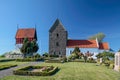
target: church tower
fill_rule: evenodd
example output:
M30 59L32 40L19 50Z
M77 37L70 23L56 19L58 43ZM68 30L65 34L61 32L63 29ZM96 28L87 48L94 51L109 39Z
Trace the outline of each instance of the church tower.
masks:
M67 37L67 32L62 24L58 18L54 23L52 27L50 28L49 33L49 54L51 55L55 55L62 56L60 57L66 56L66 51L67 39L68 35Z

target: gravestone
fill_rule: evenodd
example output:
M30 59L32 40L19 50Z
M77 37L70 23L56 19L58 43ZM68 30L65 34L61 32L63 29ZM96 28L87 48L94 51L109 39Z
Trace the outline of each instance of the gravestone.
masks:
M119 71L120 71L120 52L117 52L115 55L115 65L114 70Z
M100 64L102 64L102 58L100 58Z

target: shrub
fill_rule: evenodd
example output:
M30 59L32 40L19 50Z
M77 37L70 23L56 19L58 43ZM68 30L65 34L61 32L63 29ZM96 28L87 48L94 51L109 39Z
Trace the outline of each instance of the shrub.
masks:
M67 58L63 57L65 58L54 58L47 60L44 61L47 63L63 63L67 61Z
M62 63L62 61L58 60L54 60L50 59L52 60L45 60L46 63Z
M44 59L41 58L26 58L22 59L16 59L16 61L24 62L29 61L40 61Z
M0 62L4 62L13 61L16 59L1 59Z
M36 76L48 76L53 74L57 72L58 71L58 67L48 66L29 66L19 69L13 71L14 74L17 75L23 75ZM31 68L35 69L39 69L43 68L46 67L46 70L45 70L41 72L42 71L36 72L34 72L27 70Z
M62 57L61 59L60 57L60 61L67 62L67 58L66 57Z
M50 55L50 57L59 57L59 55Z
M46 51L43 55L45 57L49 57L49 55Z
M109 68L112 69L114 69L114 64L110 64Z
M9 68L17 66L16 64L14 65L8 64L6 65L2 65L0 66L0 70L8 69Z
M73 60L70 60L70 62L85 62L84 60L85 59L77 59ZM89 63L96 63L96 61L94 60L87 60L86 62Z

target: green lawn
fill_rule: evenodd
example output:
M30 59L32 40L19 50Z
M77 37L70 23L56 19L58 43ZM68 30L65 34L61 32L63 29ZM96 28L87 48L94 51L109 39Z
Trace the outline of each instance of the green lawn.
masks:
M5 77L1 79L0 80L120 80L120 73L115 71L111 69L107 69L106 67L102 66L96 66L96 64L94 63L86 63L74 62L71 62L67 63L62 63L64 64L60 63L43 63L37 64L42 66L45 65L49 65L58 66L60 69L55 75L51 76L46 76L48 77L44 76L15 76L17 75L9 76Z
M0 65L13 64L21 65L22 64L29 63L27 62L20 62L12 61L9 61L5 62L0 62Z

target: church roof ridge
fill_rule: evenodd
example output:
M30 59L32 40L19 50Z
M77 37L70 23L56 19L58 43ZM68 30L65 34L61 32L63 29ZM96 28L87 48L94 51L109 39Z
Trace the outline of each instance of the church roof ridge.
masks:
M59 19L57 18L56 20L50 29L49 32L52 32L59 24L62 25L63 28L66 32L66 30Z

